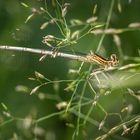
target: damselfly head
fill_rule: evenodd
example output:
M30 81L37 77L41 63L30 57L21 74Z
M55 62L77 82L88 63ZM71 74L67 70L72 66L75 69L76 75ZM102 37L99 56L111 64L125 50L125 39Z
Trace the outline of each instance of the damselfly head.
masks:
M119 61L119 60L116 55L117 54L112 54L110 58L111 58L112 66L114 66L118 65Z

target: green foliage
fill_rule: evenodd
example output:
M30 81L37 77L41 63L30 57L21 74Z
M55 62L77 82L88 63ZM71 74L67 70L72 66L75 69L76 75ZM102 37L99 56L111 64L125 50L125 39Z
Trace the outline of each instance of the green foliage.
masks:
M95 64L87 64L76 62L67 62L64 60L49 58L45 55L38 59L34 56L11 56L4 51L1 53L0 60L1 67L0 74L2 80L0 80L1 106L0 111L0 139L8 139L21 140L25 139L48 140L61 140L66 139L70 140L93 139L97 140L114 139L126 140L139 138L137 132L139 128L140 120L139 110L140 100L140 92L139 88L140 78L140 53L138 35L139 37L140 24L137 20L137 13L134 18L128 19L127 14L134 15L139 10L138 5L139 1L123 1L119 0L99 1L77 1L72 1L69 3L63 1L54 0L50 1L26 2L22 2L16 5L22 9L23 15L27 17L15 26L14 39L11 43L17 45L26 45L23 41L16 36L16 32L20 33L26 29L31 33L31 37L27 38L30 40L27 44L31 44L36 47L44 45L43 47L49 49L53 52L68 51L72 54L75 54L77 50L84 53L91 50L96 52L103 56L107 56L114 53L118 55L119 61L119 65L112 68L100 68ZM19 60L20 57L23 57L23 64L17 63L17 69L9 68L8 64L14 65L14 57ZM2 37L3 42L7 44L6 32ZM85 14L80 13L81 10L85 10ZM137 11L132 9L137 5ZM28 76L34 74L34 76Z

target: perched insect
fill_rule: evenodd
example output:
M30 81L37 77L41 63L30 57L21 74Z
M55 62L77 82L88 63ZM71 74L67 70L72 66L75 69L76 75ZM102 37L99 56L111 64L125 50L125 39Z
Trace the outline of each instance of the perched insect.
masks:
M105 58L101 57L103 56L98 55L95 53L92 52L86 56L88 62L94 63L94 62L99 64L105 67L105 68L112 67L116 66L119 62L118 58L117 58L116 54L113 54L111 55L109 60Z
M19 51L34 53L41 54L44 56L42 57L41 57L40 61L46 57L47 56L49 56L47 55L54 57L52 58L58 57L62 57L71 59L81 61L87 63L96 63L100 65L104 66L105 70L107 68L116 66L119 62L119 61L116 55L114 54L111 55L110 59L106 59L99 55L96 55L98 54L92 52L88 54L73 54L65 52L59 52L55 49L56 50L45 50L30 48L18 47L14 46L10 46L0 45L0 49L4 50Z

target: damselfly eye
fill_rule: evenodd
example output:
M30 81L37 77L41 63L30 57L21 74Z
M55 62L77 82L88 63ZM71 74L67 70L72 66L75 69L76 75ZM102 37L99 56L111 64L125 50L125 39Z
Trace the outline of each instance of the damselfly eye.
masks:
M111 56L111 60L113 60L113 61L117 59L116 54L112 54Z

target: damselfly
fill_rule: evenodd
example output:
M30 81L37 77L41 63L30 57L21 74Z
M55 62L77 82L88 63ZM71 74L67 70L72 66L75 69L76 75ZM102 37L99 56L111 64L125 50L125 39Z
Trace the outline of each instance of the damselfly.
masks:
M12 46L8 46L0 45L0 49L3 50L19 51L26 52L35 53L43 55L48 55L54 57L52 58L58 57L62 57L76 60L81 61L87 63L96 63L100 65L101 65L106 68L108 67L112 67L116 66L119 62L119 61L115 54L112 54L110 58L110 59L103 58L102 56L98 55L97 54L92 52L88 54L73 54L56 51L48 50L39 49L29 48L20 47Z

